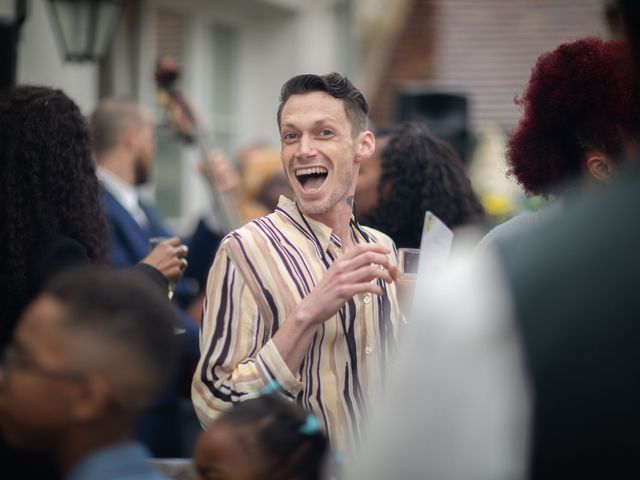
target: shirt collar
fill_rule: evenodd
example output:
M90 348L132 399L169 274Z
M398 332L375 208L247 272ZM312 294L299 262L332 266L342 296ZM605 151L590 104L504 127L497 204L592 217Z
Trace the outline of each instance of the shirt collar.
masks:
M331 241L337 248L342 249L341 240L334 234L332 228L302 213L295 202L286 197L281 194L277 209L281 210L301 227L306 230L306 225L311 229L312 233L317 239L323 251L327 252ZM358 231L354 232L353 226L351 226L351 230L357 238L361 237Z
M98 165L97 171L97 175L99 179L107 189L126 210L130 212L139 209L139 196L137 191L134 186L131 185L109 171Z

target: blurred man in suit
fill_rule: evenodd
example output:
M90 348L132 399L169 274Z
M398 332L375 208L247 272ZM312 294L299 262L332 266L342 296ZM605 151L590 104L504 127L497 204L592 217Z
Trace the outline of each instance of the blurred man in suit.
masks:
M186 313L191 304L201 302L199 292L204 286L203 278L214 256L220 237L206 225L204 221L200 223L187 247L164 224L152 206L140 200L136 187L147 182L151 177L154 155L154 128L150 115L133 101L119 98L109 98L101 101L91 117L90 125L94 149L98 165L98 175L103 188L102 199L110 230L110 241L108 251L108 262L115 267L127 267L138 262L149 253L149 240L153 237L167 237L160 247L180 251L184 257L182 264L184 277L174 287L174 309L180 320L180 327L186 331L181 337L184 376L177 379L177 384L158 400L151 411L143 417L139 430L141 438L149 445L156 456L182 456L186 454L182 447L178 391L180 385L186 385L199 356L197 322Z

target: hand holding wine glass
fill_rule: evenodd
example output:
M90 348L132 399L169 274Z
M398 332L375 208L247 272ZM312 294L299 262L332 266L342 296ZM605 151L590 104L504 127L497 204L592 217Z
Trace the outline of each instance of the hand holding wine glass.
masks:
M185 257L188 252L188 246L181 244L179 237L153 237L148 240L150 253L141 262L151 265L158 269L169 281L168 294L168 298L172 299L176 282L179 280L188 264ZM187 331L179 325L174 325L174 334L183 334Z
M181 244L179 237L153 237L149 239L149 254L141 262L146 263L154 267L162 273L169 280L169 298L172 298L174 285L181 277L188 263L185 257L188 252L188 246Z

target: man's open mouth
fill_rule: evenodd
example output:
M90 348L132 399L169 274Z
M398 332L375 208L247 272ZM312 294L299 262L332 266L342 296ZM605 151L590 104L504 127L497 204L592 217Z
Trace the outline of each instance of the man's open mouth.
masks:
M328 170L324 167L318 167L312 167L297 169L295 172L296 177L303 190L307 191L318 190L324 182L328 174Z

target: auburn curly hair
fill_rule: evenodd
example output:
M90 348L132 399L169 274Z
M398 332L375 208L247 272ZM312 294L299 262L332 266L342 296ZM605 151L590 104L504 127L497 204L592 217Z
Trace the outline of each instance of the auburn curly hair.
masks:
M378 205L371 211L364 214L361 219L362 223L382 231L391 237L398 247L420 247L425 211L431 211L443 221L450 229L469 223L481 221L484 217L484 210L473 190L461 161L451 146L444 141L434 136L426 125L418 122L402 122L392 127L381 129L377 132L377 138L388 137L388 142L380 155L382 170L378 188Z
M3 320L15 320L27 298L26 269L33 246L65 234L84 246L90 259L97 261L102 260L106 251L107 232L99 197L99 186L91 153L88 128L77 105L61 91L43 87L23 86L0 94L0 240L3 250L0 256L0 294Z
M538 58L523 96L514 101L523 108L523 116L508 139L507 156L509 171L523 187L527 194L549 196L569 180L583 173L583 163L589 151L599 151L613 160L621 153L627 140L636 137L640 131L640 118L636 93L631 78L631 66L622 43L594 38L587 38L564 44Z

